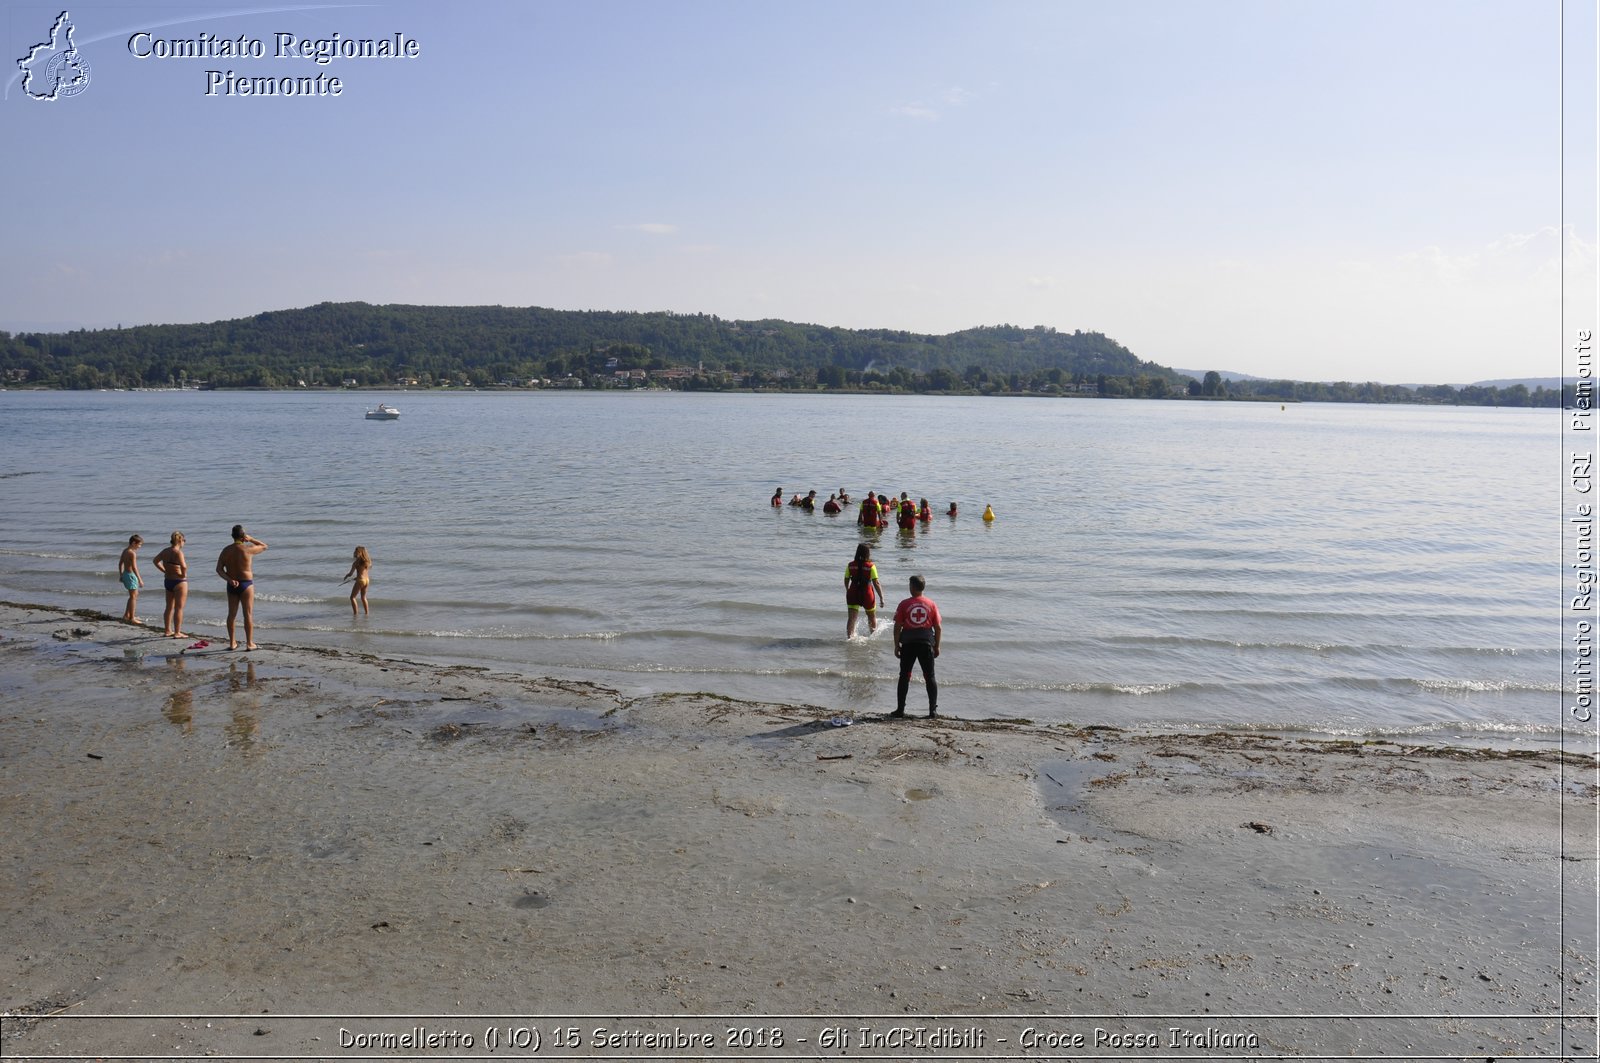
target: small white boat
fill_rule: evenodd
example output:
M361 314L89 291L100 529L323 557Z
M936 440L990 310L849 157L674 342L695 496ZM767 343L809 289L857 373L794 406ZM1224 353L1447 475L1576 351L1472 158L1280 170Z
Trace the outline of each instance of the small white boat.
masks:
M399 418L401 412L396 408L384 403L380 403L376 409L366 411L365 418L371 420L394 420Z

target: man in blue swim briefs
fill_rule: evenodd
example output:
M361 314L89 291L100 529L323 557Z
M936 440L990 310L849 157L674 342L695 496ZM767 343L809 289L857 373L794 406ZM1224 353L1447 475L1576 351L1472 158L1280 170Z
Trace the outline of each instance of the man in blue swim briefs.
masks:
M248 535L241 524L232 527L232 543L220 553L216 567L217 575L227 582L228 607L227 628L230 649L238 649L235 633L235 618L242 611L247 651L258 648L253 639L253 581L252 558L267 549L267 544Z

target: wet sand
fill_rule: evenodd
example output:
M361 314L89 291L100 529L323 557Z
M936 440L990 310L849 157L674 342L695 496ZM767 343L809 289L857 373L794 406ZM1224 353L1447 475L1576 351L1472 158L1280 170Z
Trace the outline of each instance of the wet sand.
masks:
M695 694L627 700L599 686L271 645L251 654L169 640L96 614L0 605L0 985L4 1054L201 1056L484 1055L489 1035L550 1037L570 1016L584 1037L572 1054L663 1054L649 1030L716 1036L716 1050L671 1049L672 1058L867 1055L879 1030L923 1030L886 1036L879 1058L1213 1054L1593 1055L1596 999L1596 778L1593 758L1232 735L1173 737L990 720L857 717L852 726L829 726L840 707L744 703ZM827 1045L835 1024L851 1041Z

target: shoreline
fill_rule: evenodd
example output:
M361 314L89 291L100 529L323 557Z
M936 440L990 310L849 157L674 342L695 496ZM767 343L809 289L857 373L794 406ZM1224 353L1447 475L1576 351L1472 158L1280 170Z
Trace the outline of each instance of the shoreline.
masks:
M1517 757L1550 753L1571 757L1600 756L1600 737L1572 728L1561 730L1529 724L1519 727L1466 719L1450 723L1371 725L1358 729L1219 721L1180 727L1158 721L1128 724L1055 720L1023 714L949 718L945 721L1009 723L1050 733L1106 732L1133 739L1166 738L1175 741L1195 741L1217 734L1298 743L1324 743L1339 747L1390 747L1401 752L1456 748ZM782 701L712 683L705 688L665 686L654 672L545 662L524 665L483 653L433 651L429 648L350 648L333 628L305 630L268 624L261 652L302 653L335 659L424 669L469 671L509 679L529 679L535 671L542 682L592 687L615 699L642 700L654 697L696 697L792 707L799 711L854 715L858 709L827 708L818 701ZM172 649L168 642L150 633L159 623L160 590L155 589L139 626L131 629L105 609L0 599L0 610L59 614L95 624L110 624L131 638L147 635L151 640L147 653ZM188 641L208 639L210 653L228 652L219 603L216 617L199 616L191 594L190 626L205 629L190 632ZM922 691L916 679L908 712L917 716ZM892 701L893 672L876 680ZM277 599L270 594L257 600L275 607L302 599ZM222 599L221 593L206 592L208 599ZM945 678L952 691L961 684ZM327 602L343 605L342 597Z
M862 718L830 727L828 710L681 693L630 699L599 685L305 648L197 651L93 611L0 605L0 753L4 766L0 891L11 939L0 952L5 1051L93 1056L163 1051L233 1055L332 1053L337 1022L291 1015L970 1017L990 1037L1020 1038L1017 1020L1048 1015L1058 1047L1091 1053L1095 1029L1130 1039L1176 1027L1195 1037L1255 1034L1260 1052L1340 1054L1379 1050L1448 1055L1595 1051L1595 758L1552 750L1509 751L1241 734L1151 735L1000 720Z
M0 392L83 393L333 394L378 395L522 395L545 394L574 395L620 394L769 395L815 396L821 394L854 397L895 398L917 396L944 398L1141 401L1305 405L1369 406L1571 411L1575 407L1556 403L1518 405L1438 399L1362 399L1302 398L1277 395L1169 395L1158 397L1128 393L1110 394L1071 392L948 390L901 388L830 387L820 391L815 387L721 387L715 388L625 387L609 385L579 387L477 386L432 387L393 385L332 386L124 387L75 388L35 386L0 387Z

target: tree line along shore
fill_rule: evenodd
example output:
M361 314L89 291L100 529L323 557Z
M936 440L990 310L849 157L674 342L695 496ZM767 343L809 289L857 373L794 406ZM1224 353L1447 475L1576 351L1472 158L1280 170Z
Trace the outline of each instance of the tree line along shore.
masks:
M847 329L774 320L740 321L704 314L567 311L536 308L325 304L203 324L149 325L63 332L0 332L0 387L61 389L402 387L417 388L764 390L1385 403L1529 407L1572 406L1575 387L1403 385L1225 378L1217 370L1195 377L1141 358L1103 333L998 325L939 335L884 329Z

